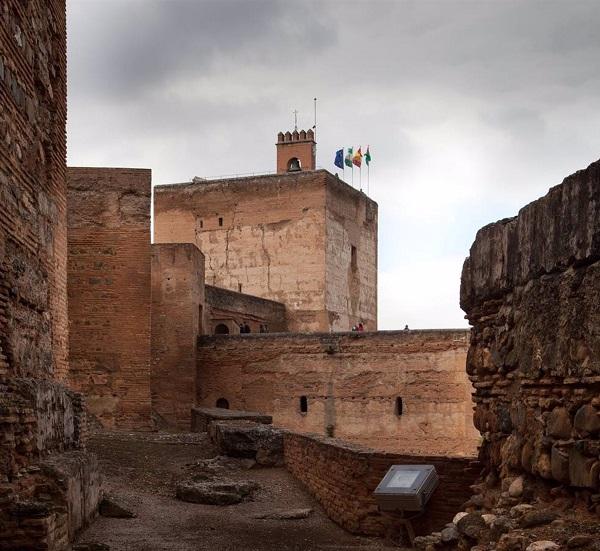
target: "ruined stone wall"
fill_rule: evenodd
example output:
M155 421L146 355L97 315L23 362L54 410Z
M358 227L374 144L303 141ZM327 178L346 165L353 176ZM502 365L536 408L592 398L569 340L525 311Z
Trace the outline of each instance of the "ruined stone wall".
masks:
M266 325L269 332L287 332L286 310L283 304L253 296L206 285L206 301L209 319L209 325L205 333L214 335L216 326L220 324L226 324L232 334L239 333L239 323L247 323L253 333L260 332L260 325Z
M196 342L206 323L205 316L204 256L194 244L152 244L152 309L151 354L152 359L151 380L152 411L159 426L175 426L181 429L190 430L191 410L195 403L196 375Z
M330 178L327 186L326 229L326 306L331 327L335 330L347 330L362 321L368 331L377 331L377 205L365 195L355 190L349 191L347 185L334 178Z
M150 367L150 320L151 304L150 245L150 215L151 171L142 169L68 168L68 281L70 340L70 383L72 388L85 394L89 410L103 426L111 428L147 428L151 426Z
M289 433L284 434L284 451L286 468L305 485L308 491L315 496L330 518L347 530L353 533L374 536L389 535L390 526L397 525L397 520L388 513L379 512L372 494L390 467L395 464L433 464L440 479L440 484L427 506L426 513L414 522L415 531L420 534L440 529L451 520L457 510L470 495L470 486L476 478L480 469L477 462L468 458L410 455L377 452L371 449L348 444L335 439Z
M547 491L562 485L576 498L577 503L597 510L600 465L600 265L600 161L567 178L542 198L523 208L516 217L488 225L479 231L462 271L461 304L473 326L467 369L476 389L474 421L484 438L481 456L488 474L485 495L499 494L516 475L525 475L525 496L540 498ZM512 495L504 494L499 501L511 503Z
M350 329L348 318L362 315L368 320L376 320L376 286L376 204L323 170L155 187L154 242L193 242L205 253L207 284L276 301L286 305L289 329L295 331L327 331L335 329ZM347 235L352 235L360 252L360 276L348 281L350 246ZM338 246L345 246L340 259L336 253ZM325 229L330 221L333 228Z
M0 436L0 548L10 550L38 549L65 550L76 532L94 516L100 494L96 461L84 451L87 425L83 397L62 387L68 375L68 341L66 275L66 149L65 128L66 106L66 17L64 0L32 1L3 0L0 6ZM54 461L66 466L67 458L76 458L78 471L63 469L60 473L49 465Z
M214 407L219 398L227 399L231 409L254 411L272 415L274 424L294 430L326 434L397 452L421 454L475 454L478 435L472 424L471 386L464 371L469 331L459 330L363 333L247 335L202 337L199 341L198 370L198 405ZM397 414L397 398L402 398L402 415ZM301 412L302 397L306 398L307 412Z

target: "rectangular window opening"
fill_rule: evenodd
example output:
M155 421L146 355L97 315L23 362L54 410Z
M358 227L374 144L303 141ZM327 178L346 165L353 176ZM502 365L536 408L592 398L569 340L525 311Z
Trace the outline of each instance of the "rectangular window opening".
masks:
M351 267L354 272L357 268L357 249L356 247L352 245L351 248Z
M401 397L396 397L395 402L395 414L400 417L403 413L403 401Z
M308 409L308 404L307 397L305 396L301 396L300 399L300 412L303 413L307 413Z
M218 218L218 223L221 228L223 225L223 218L221 217Z

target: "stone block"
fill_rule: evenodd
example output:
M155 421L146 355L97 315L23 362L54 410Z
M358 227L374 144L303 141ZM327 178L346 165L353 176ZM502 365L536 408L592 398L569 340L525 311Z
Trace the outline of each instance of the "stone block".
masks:
M554 446L551 451L551 465L552 477L556 480L565 483L569 483L569 454L567 450Z
M590 404L588 404L580 407L577 411L574 418L574 426L579 432L588 433L594 433L600 431L600 413Z
M261 424L272 424L272 416L263 414L256 412L251 412L225 409L221 408L194 407L191 414L192 420L192 432L207 432L211 422L216 421L233 421L246 420Z
M563 407L557 407L550 414L547 421L547 434L553 437L563 439L567 439L571 437L572 424L568 410Z
M221 454L236 457L254 458L258 464L266 466L283 466L283 431L272 426L248 421L219 421L210 423L208 431L211 439Z
M598 479L600 463L596 458L591 458L586 456L580 452L576 445L569 449L569 474L570 484L574 486L594 489L598 487Z

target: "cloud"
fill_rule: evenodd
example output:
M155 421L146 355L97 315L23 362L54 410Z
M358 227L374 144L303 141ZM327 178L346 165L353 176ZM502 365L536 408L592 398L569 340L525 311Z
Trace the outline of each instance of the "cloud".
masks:
M381 328L401 327L405 318L425 326L447 325L463 318L458 306L458 273L478 227L512 214L568 175L598 157L600 116L600 74L595 68L600 57L599 2L504 1L500 2L453 1L285 1L70 0L68 4L69 42L69 99L68 152L71 165L145 166L152 168L155 184L187 180L195 175L210 176L274 170L276 132L292 127L292 109L300 110L300 127L313 126L312 98L318 96L318 164L334 172L333 153L340 147L370 145L373 156L369 193L380 203L380 297L385 305L402 305L402 316L382 310Z

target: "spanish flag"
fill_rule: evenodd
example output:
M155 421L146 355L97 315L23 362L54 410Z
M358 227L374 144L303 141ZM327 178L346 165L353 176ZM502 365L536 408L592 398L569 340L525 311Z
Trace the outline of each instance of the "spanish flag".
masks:
M362 159L361 147L360 146L352 158L352 163L356 166L360 168L361 167Z

